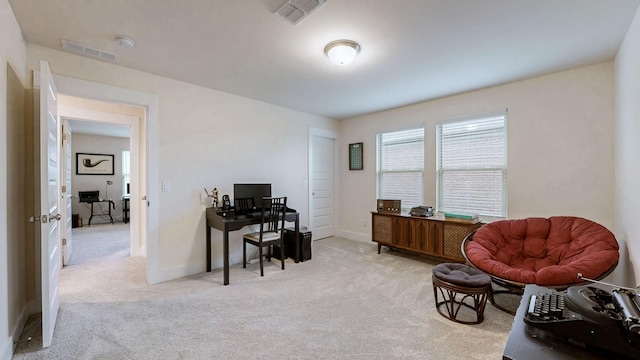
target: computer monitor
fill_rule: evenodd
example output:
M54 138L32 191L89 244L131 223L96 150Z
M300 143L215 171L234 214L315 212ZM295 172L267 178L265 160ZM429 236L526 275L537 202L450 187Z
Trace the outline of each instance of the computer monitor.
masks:
M99 201L99 191L79 191L78 196L79 194L79 202L85 202L90 203Z
M234 184L234 205L236 208L236 212L253 211L257 210L262 208L262 197L271 197L271 184ZM254 209L249 209L239 208L237 205L240 199L253 199Z

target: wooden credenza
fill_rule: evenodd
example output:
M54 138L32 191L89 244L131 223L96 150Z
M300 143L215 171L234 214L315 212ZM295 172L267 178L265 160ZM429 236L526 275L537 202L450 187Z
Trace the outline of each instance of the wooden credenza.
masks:
M378 243L378 254L383 245L393 248L401 249L432 256L444 261L464 262L464 258L461 252L461 244L467 235L481 226L481 223L454 219L446 219L442 216L438 215L431 217L414 217L407 214L372 212L372 240Z

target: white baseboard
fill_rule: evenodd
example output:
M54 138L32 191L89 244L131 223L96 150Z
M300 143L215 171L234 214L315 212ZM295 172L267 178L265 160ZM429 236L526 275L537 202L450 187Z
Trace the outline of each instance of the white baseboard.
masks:
M5 360L11 360L13 355L13 339L11 336L4 339L4 340L0 345L0 359Z
M11 360L15 349L16 340L17 342L20 338L25 326L29 315L40 310L34 305L36 304L32 301L25 304L20 314L17 322L13 329L10 329L9 336L6 340L6 343L0 345L1 352L0 353L2 360Z
M336 236L347 238L347 239L370 243L372 241L371 236L371 234L367 233L366 234L349 231L343 230L338 230Z

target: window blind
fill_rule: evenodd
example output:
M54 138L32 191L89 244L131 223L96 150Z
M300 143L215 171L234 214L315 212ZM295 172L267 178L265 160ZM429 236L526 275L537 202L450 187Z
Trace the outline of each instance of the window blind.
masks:
M128 195L130 194L127 191L127 186L130 182L131 175L130 174L130 151L126 150L122 150L122 192L123 196Z
M407 211L412 207L421 205L423 200L424 141L424 128L415 129L377 134L377 158L378 198L385 199L400 199L403 210Z
M506 182L507 178L506 135L506 112L501 115L440 124L437 127L437 210L445 212L477 213L485 217L506 217Z

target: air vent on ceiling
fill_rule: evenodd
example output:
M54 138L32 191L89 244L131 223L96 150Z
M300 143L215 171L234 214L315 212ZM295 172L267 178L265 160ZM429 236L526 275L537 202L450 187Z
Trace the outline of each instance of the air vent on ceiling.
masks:
M296 24L308 16L314 11L326 3L326 0L289 0L281 6L275 13L279 15L288 21L295 25Z
M94 48L64 39L61 39L62 44L62 48L85 55L103 60L114 62L118 62L120 57L116 54Z

